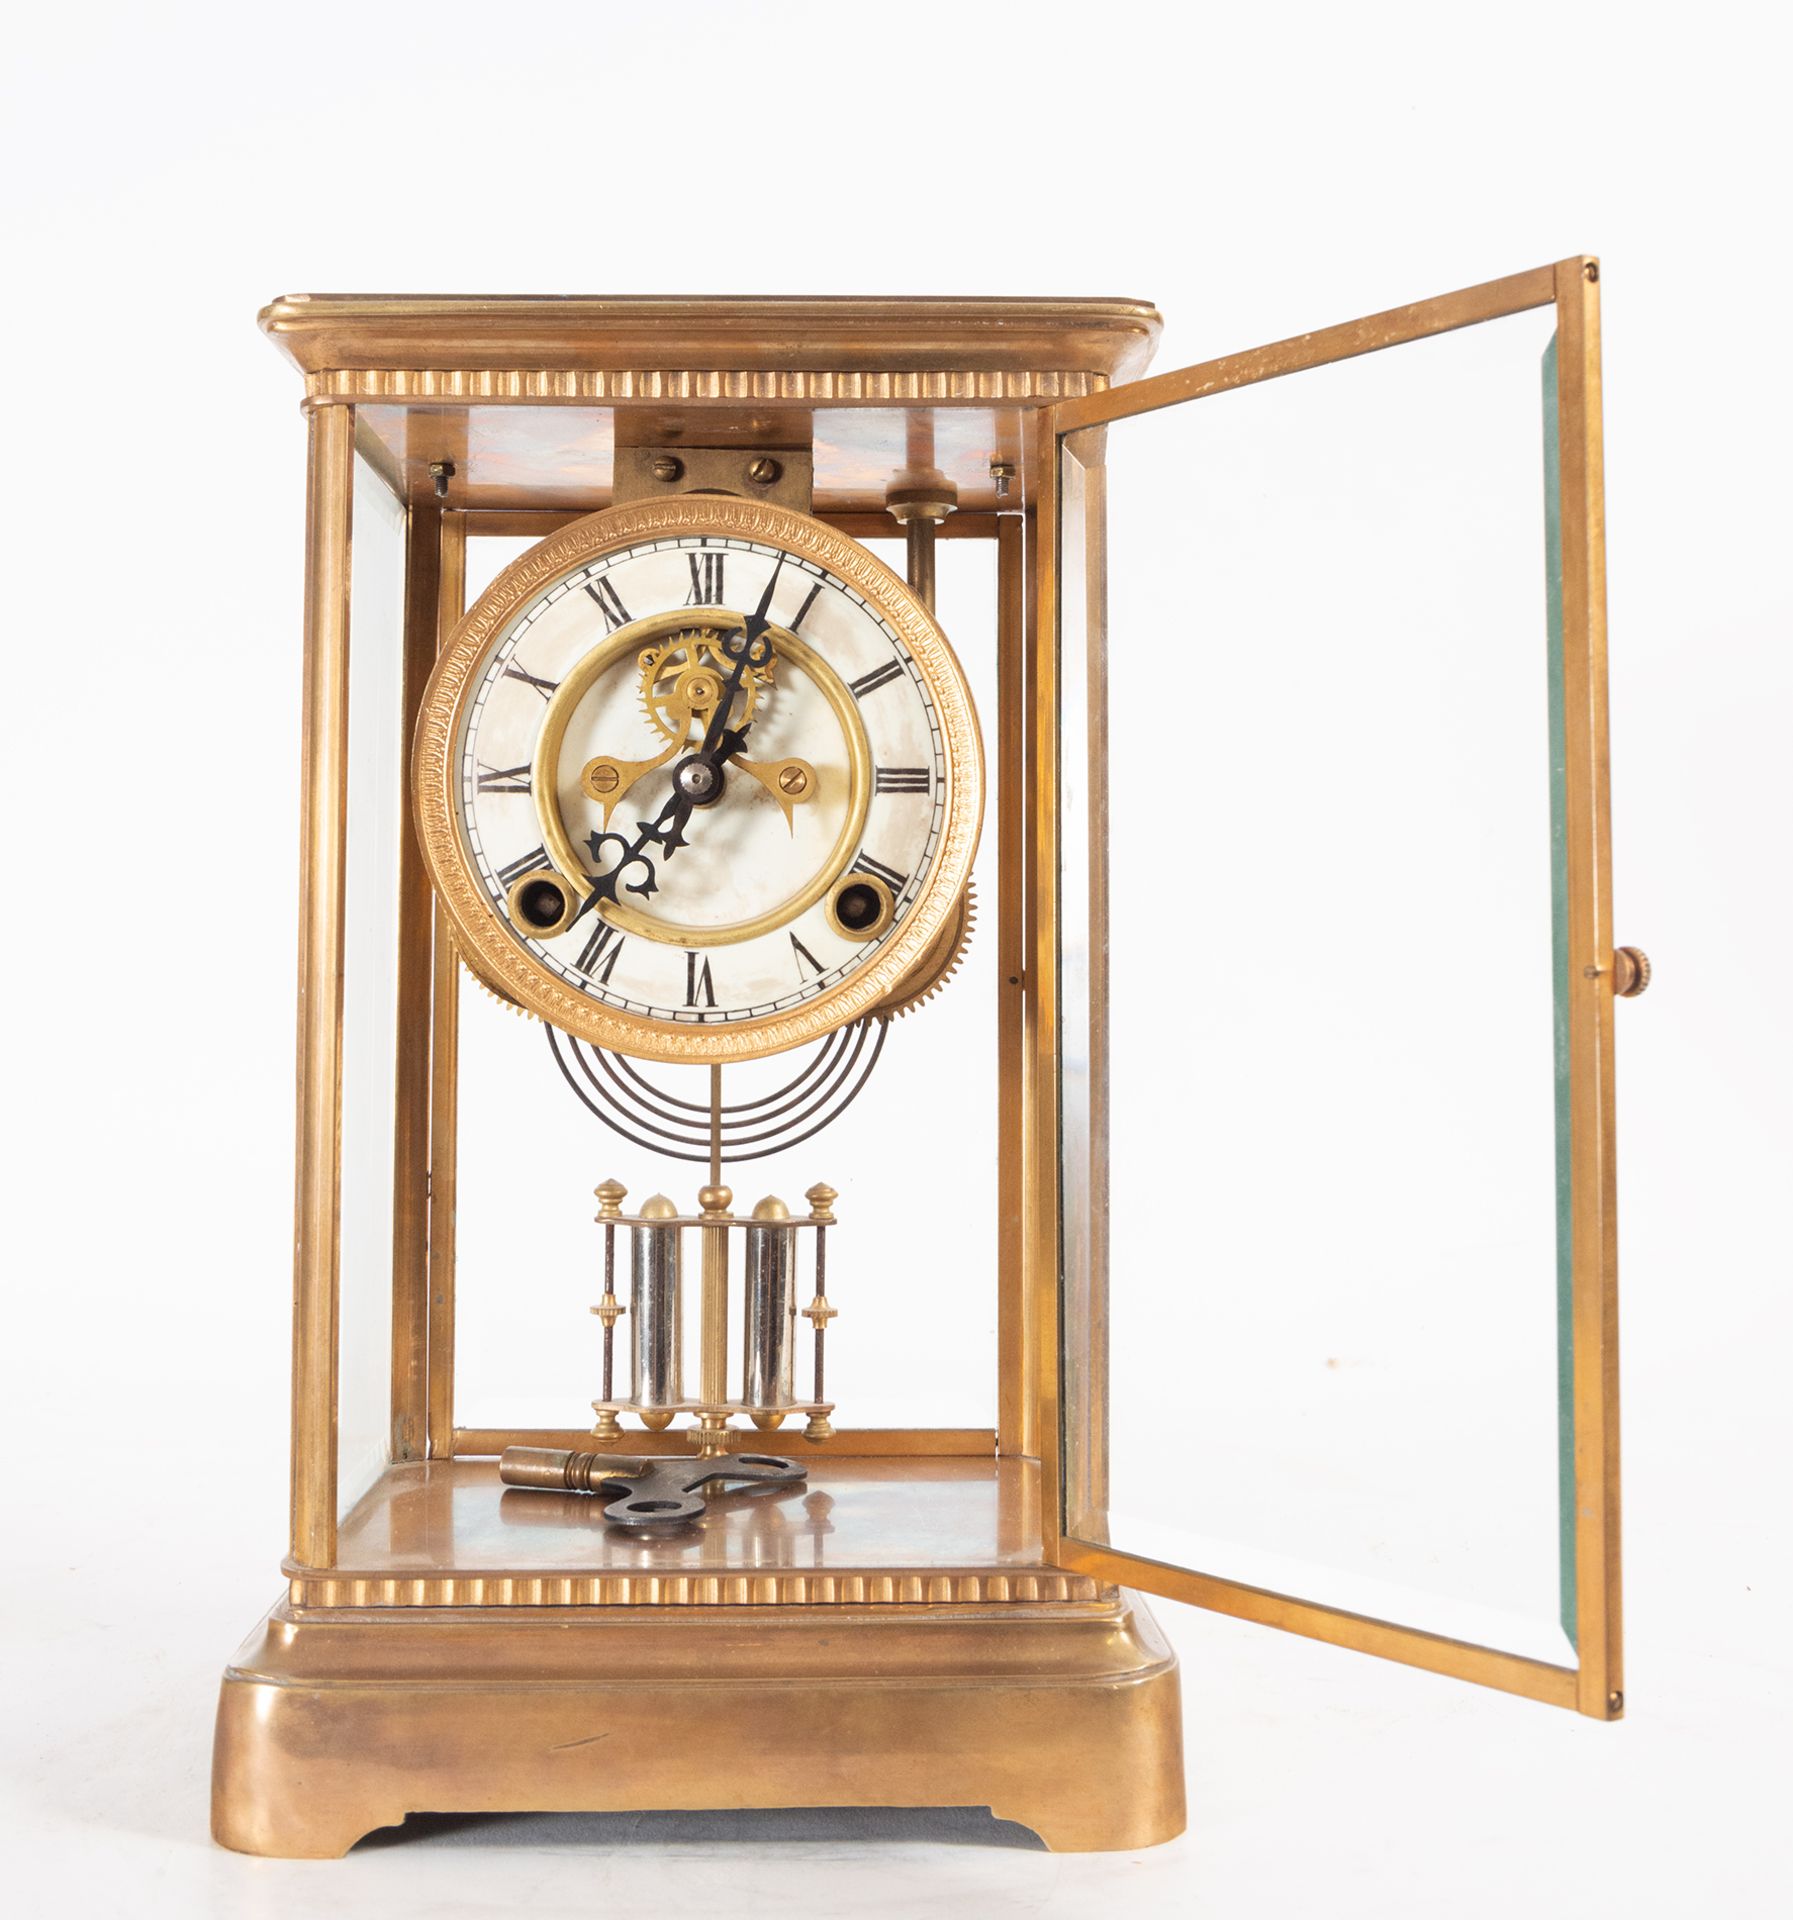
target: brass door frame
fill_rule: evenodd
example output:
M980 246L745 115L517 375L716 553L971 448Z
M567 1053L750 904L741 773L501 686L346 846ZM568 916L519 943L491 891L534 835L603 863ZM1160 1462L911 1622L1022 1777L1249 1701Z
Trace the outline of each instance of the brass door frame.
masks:
M1619 1546L1618 1373L1613 1090L1613 952L1598 262L1579 257L1245 353L1158 375L1046 409L1037 464L1042 532L1036 566L1038 605L1047 612L1034 654L1036 770L1030 805L1035 834L1032 1033L1030 1274L1040 1325L1040 1428L1048 1554L1059 1566L1613 1720L1623 1713ZM1060 576L1058 492L1062 443L1069 433L1496 318L1544 307L1555 308L1562 587L1570 1105L1572 1382L1578 1666L1558 1667L1131 1555L1067 1535L1063 1423L1071 1345L1044 1324L1071 1311L1072 1282L1064 1269L1058 1130L1057 680ZM1079 1414L1106 1431L1105 1380L1089 1382L1097 1401ZM1100 780L1091 779L1092 847L1102 802ZM1096 1023L1107 1017L1098 979L1091 979ZM1100 626L1091 624L1092 657L1106 645ZM1100 873L1091 878L1092 914L1100 904Z

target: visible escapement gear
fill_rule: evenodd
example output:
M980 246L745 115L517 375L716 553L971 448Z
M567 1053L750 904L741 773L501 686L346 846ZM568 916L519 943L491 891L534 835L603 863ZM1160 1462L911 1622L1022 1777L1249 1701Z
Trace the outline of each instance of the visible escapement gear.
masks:
M735 664L724 654L719 631L700 627L681 632L659 645L645 650L639 657L639 693L643 712L650 723L666 740L685 739L695 716L706 718ZM750 667L744 676L739 697L741 704L735 724L746 725L753 717L761 692L770 684L776 661L761 667Z

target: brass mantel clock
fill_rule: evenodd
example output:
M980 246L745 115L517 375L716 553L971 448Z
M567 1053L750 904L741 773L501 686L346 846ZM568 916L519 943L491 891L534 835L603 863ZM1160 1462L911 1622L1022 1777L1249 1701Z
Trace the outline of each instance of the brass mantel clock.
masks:
M1142 379L1160 324L1149 305L1113 300L285 298L261 322L304 373L309 439L292 1518L286 1593L225 1673L215 1753L215 1834L251 1853L332 1856L415 1810L985 1806L1070 1850L1146 1846L1184 1825L1178 1672L1137 1592L1153 1592L1613 1719L1620 1714L1612 1005L1649 978L1610 926L1597 265L1576 259L1249 353Z

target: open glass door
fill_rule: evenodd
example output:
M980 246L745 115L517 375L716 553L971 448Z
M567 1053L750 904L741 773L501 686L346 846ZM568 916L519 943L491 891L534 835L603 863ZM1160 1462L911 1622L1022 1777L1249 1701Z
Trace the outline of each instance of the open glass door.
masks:
M1608 797L1597 264L1581 258L1056 407L1048 418L1046 613L1057 615L1057 733L1042 735L1044 793L1056 792L1058 943L1038 955L1056 990L1061 1284L1058 1416L1042 1435L1064 1566L1610 1718L1621 1712Z

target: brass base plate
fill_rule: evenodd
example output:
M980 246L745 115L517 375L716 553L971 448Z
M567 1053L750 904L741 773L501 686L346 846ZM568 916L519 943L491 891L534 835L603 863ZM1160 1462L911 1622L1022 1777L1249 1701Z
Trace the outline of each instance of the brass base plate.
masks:
M1174 1656L1142 1605L1126 1593L1109 1602L1060 1607L650 1609L296 1613L282 1603L252 1635L224 1675L214 1748L213 1835L228 1848L276 1857L340 1857L364 1835L416 1812L986 1806L1063 1851L1135 1849L1173 1838L1185 1825L1178 1681Z

